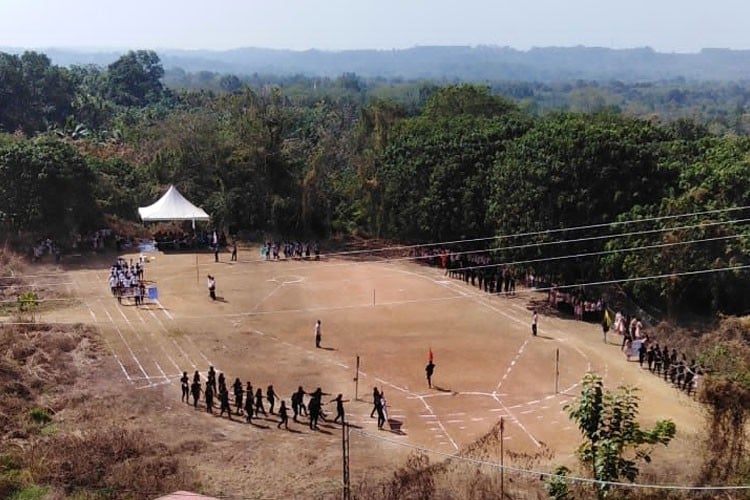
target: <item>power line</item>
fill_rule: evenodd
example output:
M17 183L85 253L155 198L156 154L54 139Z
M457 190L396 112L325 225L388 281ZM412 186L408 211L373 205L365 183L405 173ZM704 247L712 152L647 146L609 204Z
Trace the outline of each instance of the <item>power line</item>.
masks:
M414 248L457 244L483 241L504 239L514 237L521 237L553 234L557 233L616 226L633 224L686 217L714 214L749 209L750 205L710 210L688 213L644 218L576 226L565 228L558 228L512 234L509 234L458 240L409 245L401 245L368 250L359 250L339 252L325 255L348 255L379 252L394 250L404 250Z
M739 238L746 235L741 234L732 235L712 238L700 239L677 242L638 246L629 247L618 249L600 251L541 258L481 265L452 268L449 270L456 271L489 268L496 267L502 265L508 266L533 263L593 256L621 253L637 250L645 250L670 247L675 246Z

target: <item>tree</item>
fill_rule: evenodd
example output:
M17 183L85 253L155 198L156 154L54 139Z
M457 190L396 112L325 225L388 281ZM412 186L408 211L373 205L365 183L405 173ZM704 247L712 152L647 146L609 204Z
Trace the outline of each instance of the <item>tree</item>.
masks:
M164 89L160 80L164 75L164 71L157 54L153 51L140 50L138 51L130 51L108 66L108 97L118 104L126 106L144 106L158 101L164 96Z
M585 440L578 448L577 453L582 463L591 470L594 479L604 482L596 485L598 497L603 499L610 487L605 483L625 479L634 482L639 472L637 461L641 460L648 463L651 459L651 445L660 444L667 446L676 433L676 425L670 420L659 420L651 430L642 430L636 419L638 412L638 399L635 387L623 386L615 392L604 390L602 378L598 375L590 372L583 377L581 394L577 401L564 407L570 418L576 422Z
M57 237L64 237L73 232L91 229L98 221L98 210L92 195L92 187L95 179L87 163L68 144L53 140L15 142L0 149L0 225L15 232L20 231L42 232Z
M241 89L242 83L236 75L232 74L228 74L222 76L219 81L219 85L221 89L227 92L235 92Z
M47 55L34 52L26 52L20 56L0 53L0 128L10 132L20 129L28 134L44 130L50 126L62 123L71 111L71 104L74 93L74 83L68 71L52 65Z
M677 177L675 169L659 163L663 131L648 122L630 119L609 113L603 113L592 116L568 113L562 113L541 118L521 137L511 142L493 166L491 178L492 193L489 202L489 219L495 221L498 235L510 235L515 233L540 232L535 243L542 244L553 240L549 234L541 234L543 230L609 222L631 207L655 202L667 196ZM599 262L594 259L539 262L536 271L541 275L549 275L565 284L598 280L601 272ZM602 250L602 240L565 243L554 247L557 256ZM548 247L526 245L523 249L504 252L503 259L516 260L550 257Z

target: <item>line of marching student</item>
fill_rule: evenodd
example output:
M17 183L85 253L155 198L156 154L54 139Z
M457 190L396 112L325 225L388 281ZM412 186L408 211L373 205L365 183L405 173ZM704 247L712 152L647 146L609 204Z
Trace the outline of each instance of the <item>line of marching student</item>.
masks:
M234 396L233 405L230 401L229 388L223 373L219 373L218 378L212 365L207 372L205 384L201 383L200 371L195 371L191 381L186 371L180 379L182 394L181 401L189 404L192 396L192 404L196 409L202 401L207 413L213 414L218 407L219 417L225 414L232 421L232 415L243 416L246 422L251 423L254 418L259 419L261 414L267 418L269 414L278 416L278 428L283 427L288 430L289 410L285 400L279 397L272 385L268 385L265 391L260 387L255 390L249 380L244 386L239 378L235 379L231 387ZM291 408L294 422L298 422L299 415L308 417L310 430L319 430L318 424L319 420L326 421L326 415L323 410L323 396L330 395L319 388L312 392L305 392L301 385L291 396ZM345 422L344 400L341 394L329 402L336 402L337 412L333 422ZM304 401L305 395L310 396L306 405ZM277 414L275 408L278 400L280 403ZM266 401L268 405L268 413L265 406Z
M675 387L691 395L697 391L704 371L694 358L689 361L686 352L678 353L675 348L670 349L666 344L660 346L658 342L653 341L644 331L642 322L637 316L629 317L617 311L612 319L608 310L605 310L602 322L603 340L607 343L607 333L611 328L616 333L622 336L622 342L620 347L628 361L633 357L637 357L640 367L644 369L644 362L649 371L669 382Z
M194 408L204 407L207 413L214 414L217 409L219 418L225 415L231 421L233 414L248 423L252 423L253 419L259 419L262 413L264 419L268 420L269 415L278 417L277 428L289 429L289 409L286 400L279 397L273 385L268 385L264 392L261 387L254 388L251 381L244 383L237 377L229 388L224 373L216 374L214 367L210 365L204 384L201 379L201 374L197 369L191 379L185 371L181 377L181 401L187 404L192 404ZM319 430L319 421L329 422L322 406L328 403L336 403L336 415L331 422L344 424L346 420L344 403L350 402L340 394L326 403L322 397L330 395L319 388L307 393L301 385L290 396L292 421L299 423L301 417L307 417L310 430ZM378 429L382 429L387 419L387 404L383 392L373 387L373 408L370 416L374 419L376 413ZM230 388L233 393L233 401L230 401ZM304 396L310 396L306 404ZM279 401L278 412L274 411Z

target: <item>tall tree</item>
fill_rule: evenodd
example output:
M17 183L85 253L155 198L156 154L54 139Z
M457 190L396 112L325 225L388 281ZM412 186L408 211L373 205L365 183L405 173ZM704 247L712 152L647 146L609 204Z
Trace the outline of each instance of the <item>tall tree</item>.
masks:
M99 213L92 194L94 176L85 161L69 146L59 141L46 140L42 141L26 141L8 145L0 149L0 220L7 230L41 232L65 237L76 231L91 229L98 221Z
M645 121L629 119L609 113L590 116L564 113L539 119L527 133L510 144L505 152L494 165L489 217L497 223L498 234L507 235L609 222L631 207L655 202L668 194L676 179L675 169L661 163L661 143L665 135L661 129ZM595 258L577 261L545 262L536 266L538 274L549 275L566 284L595 280L600 275L599 263ZM602 250L602 240L569 243L552 247L530 246L528 237L522 250L508 252L507 259L550 257ZM540 234L534 242L542 244L553 240L552 235ZM579 238L579 233L566 239ZM553 238L562 239L558 232Z
M126 106L142 106L160 101L164 94L164 88L160 80L165 74L158 55L153 51L139 50L137 51L130 51L108 66L107 76L108 80L108 97L118 104Z

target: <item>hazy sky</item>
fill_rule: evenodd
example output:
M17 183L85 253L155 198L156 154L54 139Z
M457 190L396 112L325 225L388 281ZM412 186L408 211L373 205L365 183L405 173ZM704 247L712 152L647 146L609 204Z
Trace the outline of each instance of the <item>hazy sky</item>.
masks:
M419 45L496 45L527 49L532 47L585 45L624 48L649 46L662 52L695 52L705 47L750 48L750 0L395 0L201 0L0 0L0 46L35 48L141 48L224 49L250 46L302 50L313 48L331 50L371 48L380 49L404 48Z

